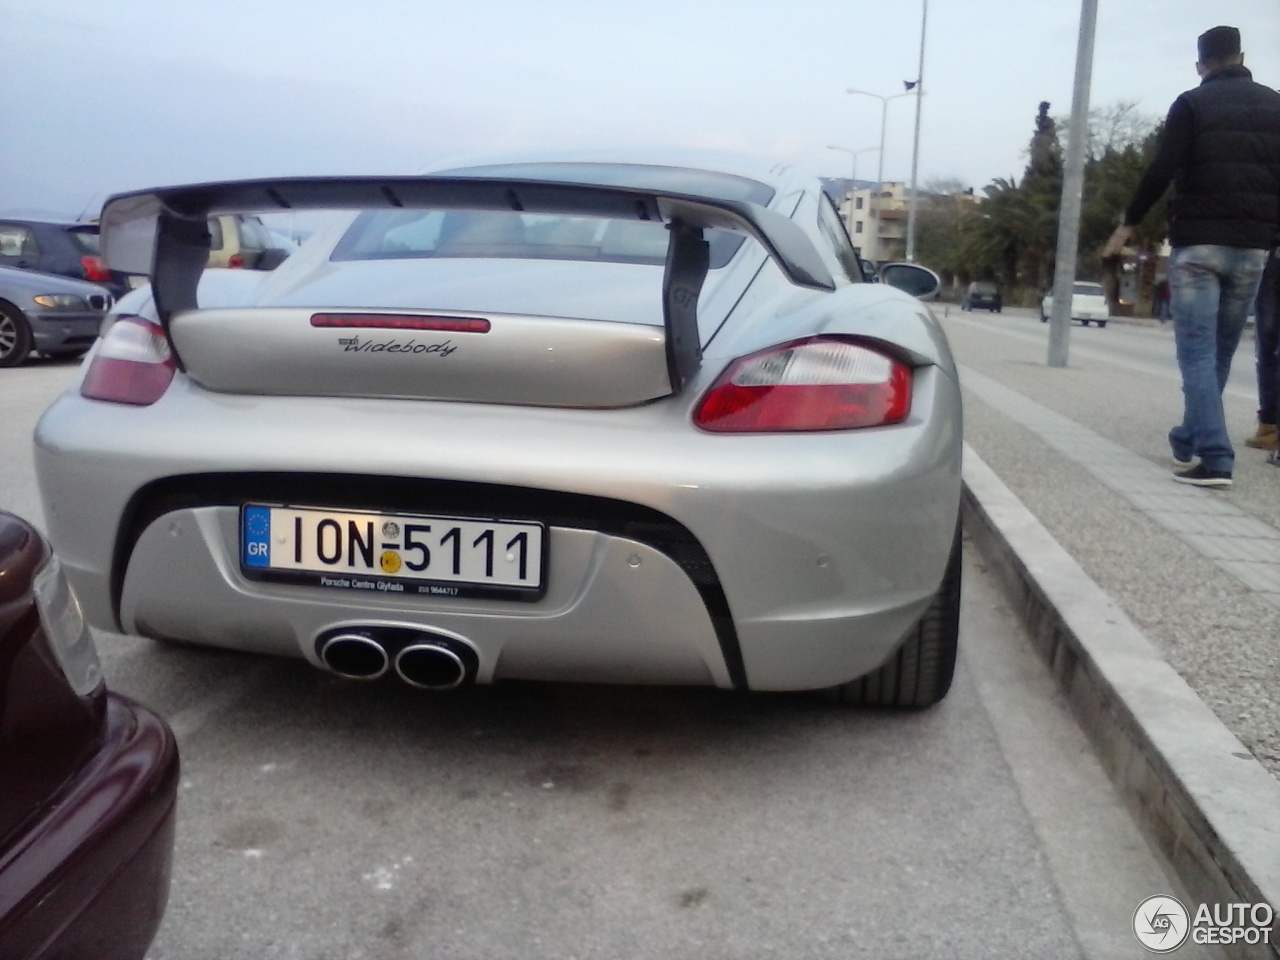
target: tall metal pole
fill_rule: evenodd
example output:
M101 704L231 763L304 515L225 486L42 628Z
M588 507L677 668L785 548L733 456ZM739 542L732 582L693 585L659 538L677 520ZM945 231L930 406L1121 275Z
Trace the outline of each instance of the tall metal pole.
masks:
M1097 12L1097 0L1082 0L1082 5L1070 126L1068 133L1061 202L1060 206L1053 302L1047 362L1050 367L1066 367L1068 359L1068 346L1084 178L1084 151L1086 146L1092 62Z
M928 0L923 0L919 66L915 90L916 98L915 126L913 148L911 180L911 195L909 201L906 252L906 261L915 262L915 228L917 208L917 179L922 97L923 93L923 78Z
M881 98L882 109L880 134L879 157L877 177L877 192L883 189L883 179L884 149L886 130L887 107L888 98Z

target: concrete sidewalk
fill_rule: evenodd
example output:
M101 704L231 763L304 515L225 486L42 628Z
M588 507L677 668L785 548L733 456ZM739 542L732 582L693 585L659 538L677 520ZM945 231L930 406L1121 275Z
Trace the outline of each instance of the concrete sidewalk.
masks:
M1179 875L1191 897L1208 904L1267 902L1280 909L1280 581L1280 473L1259 452L1238 448L1235 483L1229 492L1173 484L1165 433L1182 411L1170 330L1126 323L1113 330L1073 329L1070 367L1050 370L1044 364L1043 328L1035 316L1005 316L992 326L953 313L945 319L960 366L966 405L966 521L970 533L1001 576L1120 789ZM1231 432L1238 440L1252 431L1254 395L1245 344L1225 399ZM1280 957L1280 929L1274 929L1272 948L1240 956Z
M1280 785L1201 700L1127 616L1079 566L971 448L966 448L964 512L965 526L1020 611L1034 644L1049 665L1112 779L1153 843L1161 850L1195 901L1211 904L1242 903L1280 904ZM1280 923L1272 925L1271 946L1242 945L1228 954L1253 958L1280 958Z

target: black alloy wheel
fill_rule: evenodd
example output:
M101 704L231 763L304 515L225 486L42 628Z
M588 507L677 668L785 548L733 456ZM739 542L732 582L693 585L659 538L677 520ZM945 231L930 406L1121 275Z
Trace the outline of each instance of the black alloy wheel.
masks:
M0 367L15 367L24 363L32 351L32 334L25 317L15 308L6 304L0 304Z

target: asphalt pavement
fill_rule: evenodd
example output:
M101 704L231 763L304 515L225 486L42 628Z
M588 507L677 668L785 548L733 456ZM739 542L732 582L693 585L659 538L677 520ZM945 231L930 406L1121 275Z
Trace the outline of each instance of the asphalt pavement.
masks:
M1194 896L1204 902L1280 902L1280 675L1280 472L1260 452L1240 446L1231 490L1206 490L1174 483L1165 434L1182 412L1171 330L1148 321L1114 321L1107 329L1072 327L1068 367L1047 367L1047 329L1030 310L976 316L940 306L958 359L966 404L966 521L997 567L1104 762L1154 843L1163 849ZM1252 338L1245 338L1224 398L1230 430L1239 441L1254 428ZM1275 956L1275 946L1240 955Z
M955 687L942 705L920 713L853 710L809 696L738 696L720 691L520 685L427 698L400 688L341 682L294 661L100 635L104 668L112 686L160 709L175 730L183 752L178 841L170 903L151 960L401 957L1053 957L1116 960L1139 955L1132 928L1135 906L1153 894L1186 895L1145 841L1050 676L1037 661L1011 604L995 585L1002 564L970 542L966 546L961 655ZM40 361L0 377L0 503L40 520L28 441L34 417L73 375L72 365ZM1188 945L1180 957L1218 956L1217 951Z

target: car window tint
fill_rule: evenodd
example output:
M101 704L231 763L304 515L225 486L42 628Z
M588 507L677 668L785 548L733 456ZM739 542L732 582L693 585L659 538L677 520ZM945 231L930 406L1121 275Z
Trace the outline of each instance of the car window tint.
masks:
M5 256L18 257L35 256L39 252L33 232L28 228L20 224L5 223L0 225L0 255Z
M513 212L436 210L367 211L358 216L338 243L331 257L333 261L441 257L577 260L664 265L669 235L663 223ZM709 230L705 233L711 245L711 268L723 267L743 243L744 237L724 231Z
M224 245L223 233L220 219L216 217L212 217L208 219L208 224L211 240L211 249L216 250L221 249Z
M1077 295L1100 296L1105 295L1101 284L1076 282L1073 286L1073 294Z
M846 278L853 282L862 282L863 279L857 256L844 224L835 208L833 199L824 193L818 205L818 226L821 233L830 245Z

